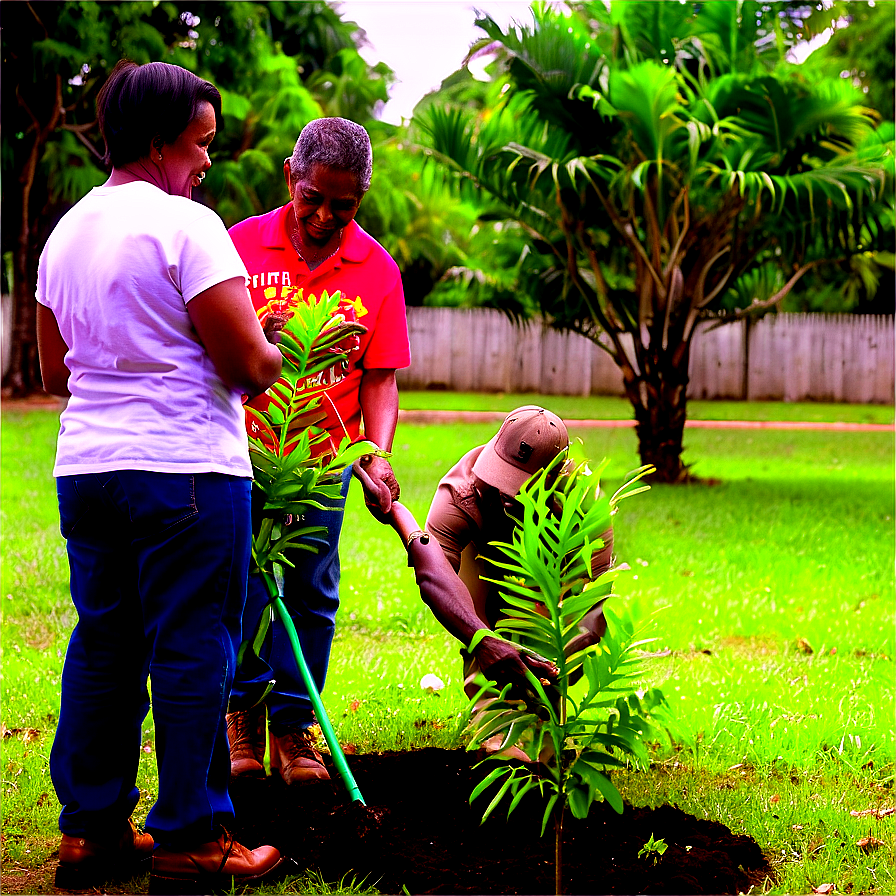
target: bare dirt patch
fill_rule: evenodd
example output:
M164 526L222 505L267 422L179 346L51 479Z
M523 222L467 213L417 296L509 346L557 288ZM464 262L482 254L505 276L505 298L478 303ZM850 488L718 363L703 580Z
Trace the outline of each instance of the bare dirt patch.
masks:
M416 751L348 756L350 767L368 807L351 803L335 768L329 767L334 780L289 789L278 779L235 781L232 790L238 821L237 838L250 848L266 842L275 845L305 869L319 870L325 880L336 882L347 876L389 893L432 894L553 894L553 830L540 837L541 806L536 798L523 800L508 820L500 809L482 826L479 819L489 801L486 795L471 808L467 798L484 771L474 768L480 757L466 751L431 748ZM621 816L604 804L597 804L586 821L568 820L563 844L565 893L575 894L736 894L760 883L772 873L759 846L748 836L736 834L720 823L698 819L668 805L652 809L627 806ZM2 891L6 894L53 894L54 860L37 869L3 868ZM654 863L637 855L650 838L666 842L666 852ZM145 892L148 877L102 891L117 894Z
M338 881L346 874L362 879L388 893L440 894L553 894L554 841L552 827L540 838L542 806L536 797L524 799L508 820L500 809L482 826L479 820L490 799L485 795L469 806L468 795L485 771L473 768L481 757L464 751L430 748L425 750L349 756L349 765L368 806L382 813L379 819L349 809L347 793L333 768L333 781L288 789L277 779L235 782L233 793L239 824L238 838L248 844L273 843L304 868L318 868L326 880ZM720 823L695 818L670 805L652 809L627 807L621 816L604 804L597 804L586 821L568 820L563 846L565 892L572 894L704 894L734 894L745 891L771 873L759 846L748 836L736 834ZM664 840L668 848L655 864L637 856L649 838Z

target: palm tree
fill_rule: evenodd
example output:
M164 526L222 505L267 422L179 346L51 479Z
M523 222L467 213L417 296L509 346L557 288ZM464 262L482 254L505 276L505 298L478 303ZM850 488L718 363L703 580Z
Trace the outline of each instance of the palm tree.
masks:
M536 2L531 26L515 24L505 32L487 15L476 21L488 36L471 48L471 55L489 45L497 53L504 85L501 103L483 113L433 104L419 122L434 152L466 181L501 203L506 217L526 228L532 244L526 287L551 325L585 334L610 354L621 371L626 394L634 408L641 461L656 467L655 481L678 482L689 478L682 456L690 349L698 323L709 319L719 324L773 308L812 267L870 249L890 235L875 213L892 182L893 148L875 135L875 114L861 105L862 93L841 79L807 79L783 57L800 32L798 10L749 2L637 3L570 2L565 13ZM745 291L751 295L746 308L737 305ZM772 292L755 290L764 284L777 284Z

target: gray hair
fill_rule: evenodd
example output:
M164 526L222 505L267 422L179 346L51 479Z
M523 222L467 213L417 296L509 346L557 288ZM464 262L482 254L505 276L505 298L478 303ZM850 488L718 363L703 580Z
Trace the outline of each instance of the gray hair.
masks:
M304 127L299 136L290 160L290 170L294 180L306 178L314 164L346 170L355 175L361 195L365 194L370 187L372 172L372 149L368 133L364 127L346 119L335 117L328 117L313 120Z

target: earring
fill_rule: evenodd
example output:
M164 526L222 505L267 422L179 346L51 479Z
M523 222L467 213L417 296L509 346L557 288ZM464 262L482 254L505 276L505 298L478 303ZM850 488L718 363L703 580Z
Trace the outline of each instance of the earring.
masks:
M158 161L161 162L163 158L161 152L159 152L159 154Z

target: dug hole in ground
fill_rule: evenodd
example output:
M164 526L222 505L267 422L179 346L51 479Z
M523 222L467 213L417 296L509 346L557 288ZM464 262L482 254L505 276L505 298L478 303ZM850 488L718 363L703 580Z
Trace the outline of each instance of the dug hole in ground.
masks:
M551 825L540 838L543 803L529 793L509 818L500 806L484 824L479 823L490 798L484 794L471 807L468 796L493 765L473 768L483 757L477 752L428 748L420 750L347 756L349 766L370 811L352 804L335 768L330 767L332 780L287 788L278 778L234 781L231 788L238 820L237 838L249 847L270 842L305 868L319 869L325 881L339 881L346 875L386 893L501 894L545 894L554 893L554 834ZM620 816L605 803L596 803L586 820L564 820L563 867L565 894L738 894L763 881L772 873L758 845L751 837L734 834L721 823L698 819L668 804L655 809L626 807ZM637 855L651 838L665 841L668 849L655 861Z

